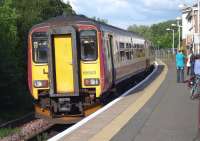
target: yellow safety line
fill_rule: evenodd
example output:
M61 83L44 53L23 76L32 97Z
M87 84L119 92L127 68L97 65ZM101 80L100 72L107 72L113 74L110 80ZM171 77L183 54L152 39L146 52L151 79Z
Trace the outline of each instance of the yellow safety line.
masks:
M92 137L89 141L108 141L112 139L129 121L148 101L156 92L162 83L165 79L168 71L168 69L167 65L166 65L160 61L159 60L159 64L161 64L165 66L164 69L160 75L148 86L143 90L135 94L140 95L140 97L131 105L121 114L117 117L108 125L102 129L99 133Z

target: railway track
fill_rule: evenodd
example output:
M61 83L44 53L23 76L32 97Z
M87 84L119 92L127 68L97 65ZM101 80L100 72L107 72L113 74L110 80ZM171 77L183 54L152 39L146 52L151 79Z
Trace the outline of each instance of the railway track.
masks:
M61 125L57 125L52 122L48 122L47 120L41 119L35 119L34 117L34 113L30 113L30 114L23 117L19 119L8 122L4 124L0 125L0 128L13 128L17 127L21 130L19 132L11 135L0 140L5 141L15 141L26 140L35 141L46 140L65 130L75 124ZM106 99L108 100L104 102L106 104L112 101L116 98L120 96L126 91L133 87L144 79L152 72L154 68L152 67L149 71L145 72L142 72L138 75L130 78L125 82L118 87L117 90L114 95L112 95ZM85 111L85 115L88 116L96 111L102 107L103 106L97 105Z
M30 113L18 119L11 121L8 122L1 125L0 124L0 128L8 128L8 129L12 128L16 128L20 129L15 133L3 138L0 138L1 141L13 141L30 140L32 141L45 140L55 135L71 126L74 124L63 125L61 124L57 125L53 122L49 122L48 120L42 119L37 119L34 117L34 113ZM93 107L88 109L85 111L85 115L88 116L96 111L102 107L99 105L97 105ZM80 121L80 118L79 119ZM78 122L78 119L77 120Z
M0 128L14 128L26 123L30 121L35 119L34 114L34 112L30 112L32 113L29 113L25 115L24 116L17 119L6 122L2 124L0 124Z

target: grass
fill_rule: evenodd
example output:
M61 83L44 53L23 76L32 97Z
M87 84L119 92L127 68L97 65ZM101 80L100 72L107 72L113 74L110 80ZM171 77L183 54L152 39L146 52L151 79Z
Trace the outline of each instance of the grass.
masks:
M37 141L45 141L49 138L48 137L47 133L43 133L45 134L39 135L37 137Z
M0 129L0 139L4 138L5 137L13 134L21 132L20 131L20 129L18 128L4 128Z

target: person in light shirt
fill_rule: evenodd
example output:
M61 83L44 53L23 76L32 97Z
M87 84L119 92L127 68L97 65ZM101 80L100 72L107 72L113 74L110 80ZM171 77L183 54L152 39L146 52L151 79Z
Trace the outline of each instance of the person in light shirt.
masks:
M187 60L186 64L187 68L187 76L191 75L191 60L192 52L190 51L187 56Z

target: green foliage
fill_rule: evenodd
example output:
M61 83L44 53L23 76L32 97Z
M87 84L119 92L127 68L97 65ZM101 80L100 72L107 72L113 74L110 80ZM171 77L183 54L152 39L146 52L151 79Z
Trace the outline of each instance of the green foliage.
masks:
M161 48L171 48L172 46L172 40L173 40L172 36L172 32L168 31L166 31L166 28L170 27L171 24L177 22L172 20L170 21L163 22L161 23L151 25L153 26L148 26L140 25L142 26L133 25L128 27L128 30L131 31L135 32L144 37L152 41L155 46L159 46ZM175 32L175 47L177 46L178 42L178 34L179 33Z
M16 20L18 17L17 13L16 15L16 10L13 6L12 0L4 0L1 6L0 7L0 37L1 35L0 42L0 56L1 60L0 65L0 88L2 92L1 91L0 105L2 109L1 103L5 103L5 100L12 100L11 98L12 92L13 94L16 90L18 85L17 79L18 81L19 77L18 71L14 70L18 67L16 62L18 61L17 55L16 54L17 50L16 45L18 41L17 34ZM6 103L8 104L11 102L7 101Z
M15 111L30 110L32 107L32 101L28 90L27 81L27 43L28 33L31 27L34 25L52 17L58 16L63 14L67 15L68 14L75 14L75 13L70 5L61 3L59 0L35 0L31 1L25 0L0 0L0 59L1 57L0 66L0 87L1 91L0 98L0 111L3 115L4 111L12 116ZM2 117L7 117L6 115Z
M18 128L1 128L0 131L0 139L1 139L7 136L20 132L20 129Z
M130 31L135 32L142 36L146 38L149 38L150 36L150 27L148 26L142 25L138 26L134 24L134 25L129 26L128 29Z
M108 20L106 19L104 19L98 18L94 16L95 17L90 18L93 19L96 21L101 22L107 24L108 24Z

